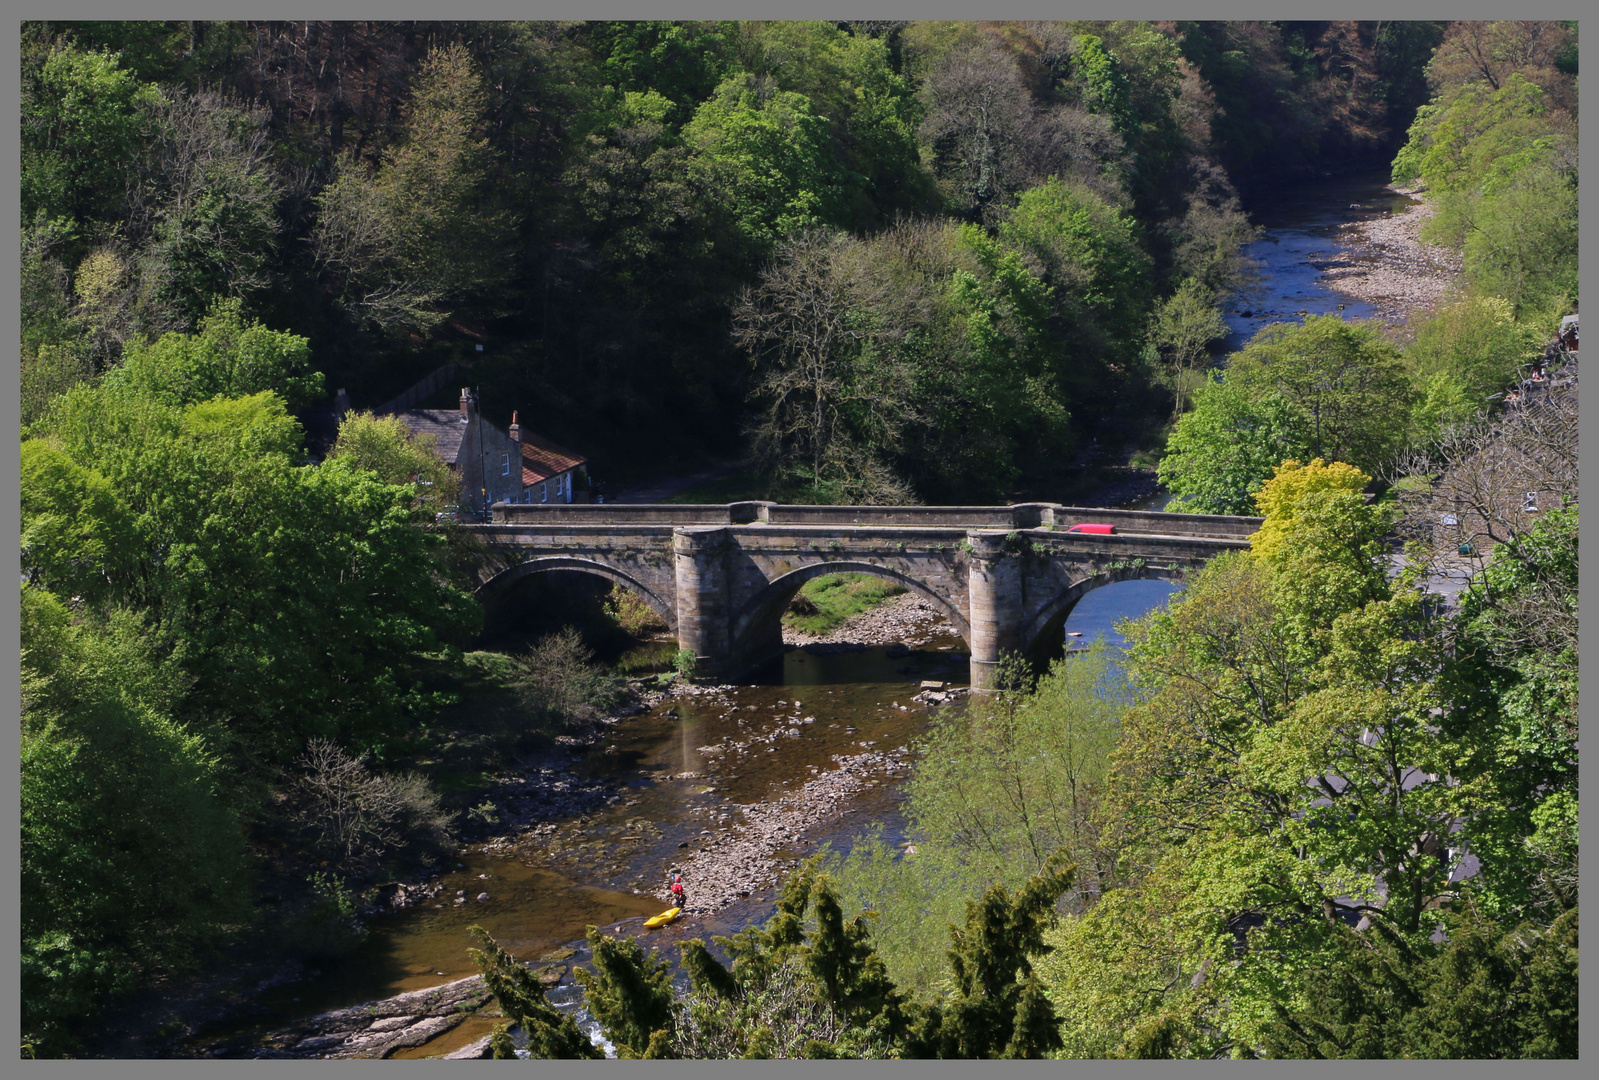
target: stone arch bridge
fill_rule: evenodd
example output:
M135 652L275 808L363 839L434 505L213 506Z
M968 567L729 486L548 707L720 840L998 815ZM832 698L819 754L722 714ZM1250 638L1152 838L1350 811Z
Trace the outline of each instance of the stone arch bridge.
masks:
M935 603L969 646L973 689L990 688L1002 652L1036 653L1051 646L1072 606L1087 592L1115 581L1143 578L1177 580L1220 552L1243 549L1259 518L1074 508L1040 503L995 507L851 507L742 502L723 505L496 504L489 523L470 527L487 545L478 594L488 606L503 599L509 587L528 575L558 570L580 571L608 578L634 591L660 615L709 676L731 680L782 653L780 617L803 582L825 573L860 572L894 580ZM1066 532L1077 523L1113 523L1115 535Z

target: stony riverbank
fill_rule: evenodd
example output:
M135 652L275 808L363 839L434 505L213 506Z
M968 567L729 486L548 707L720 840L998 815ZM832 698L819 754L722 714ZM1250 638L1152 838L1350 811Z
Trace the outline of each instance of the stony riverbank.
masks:
M906 746L885 752L872 752L834 758L837 768L819 773L799 790L778 799L737 807L742 820L738 825L702 830L700 850L691 852L681 861L679 870L693 885L685 906L685 916L711 915L754 893L777 885L784 871L801 860L796 854L784 858L782 853L810 846L805 833L855 811L846 804L850 798L908 771ZM664 887L656 893L665 902L671 897ZM794 717L796 725L815 718Z
M647 679L632 682L632 701L589 731L568 734L543 755L507 760L483 790L498 819L479 833L472 849L629 891L627 880L649 863L658 871L632 883L632 890L667 898L658 869L679 869L690 884L687 916L677 930L695 934L700 918L722 917L770 896L789 869L813 852L821 839L911 770L902 735L879 747L842 720L837 724L810 695L752 707L735 686L658 683ZM444 1046L461 1058L484 1056L484 1020L494 1012L479 978L457 978L439 986L316 1014L255 1037L237 1037L192 1049L208 1056L263 1058L387 1058L430 1052L418 1046ZM698 713L756 711L716 735L716 746L696 747L701 771L610 772L585 768L586 755L628 744L605 736L649 709L670 716L680 709ZM824 637L806 637L806 650L821 653L903 642L920 644L951 632L941 612L917 594L904 594L866 611ZM734 798L720 794L732 775L756 771L791 747L807 746L804 734L838 726L839 752L799 768L792 784ZM485 894L500 895L491 884L430 881L389 886L368 914L426 903L429 907L477 906ZM680 824L619 816L617 803L633 806L644 789L666 781L692 793ZM571 973L588 951L574 945L530 961L542 980L563 995L575 994ZM965 689L926 681L922 692L880 706L906 714L960 699ZM623 923L607 933L639 933L635 923Z
M490 995L481 976L474 976L439 986L319 1014L293 1026L267 1035L248 1054L255 1058L324 1058L331 1059L386 1058L402 1048L419 1046L447 1032L489 1001ZM217 1050L213 1055L222 1056L227 1051Z
M1391 322L1408 321L1413 310L1430 311L1440 302L1458 277L1461 267L1460 254L1449 248L1423 243L1419 236L1424 225L1434 214L1436 209L1424 200L1404 211L1346 225L1338 233L1339 240L1351 246L1354 264L1327 269L1324 278L1329 288L1373 305L1382 319ZM1392 190L1405 195L1417 195L1418 190L1395 186Z
M932 602L917 594L909 592L890 598L850 619L824 635L813 635L787 625L782 628L784 645L802 646L845 643L867 645L902 643L912 646L920 645L951 632L942 611Z

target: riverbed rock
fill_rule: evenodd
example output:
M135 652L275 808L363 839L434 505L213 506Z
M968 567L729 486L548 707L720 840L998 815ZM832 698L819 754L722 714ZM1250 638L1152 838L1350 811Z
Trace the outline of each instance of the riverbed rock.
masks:
M1338 239L1350 244L1358 259L1351 266L1328 271L1323 277L1329 288L1372 304L1383 320L1393 323L1409 320L1413 308L1425 313L1435 308L1458 278L1461 268L1461 255L1449 247L1422 243L1420 230L1437 209L1424 201L1399 214L1352 223L1341 228ZM1417 194L1413 189L1393 187L1399 194Z
M491 1057L491 1036L485 1036L462 1048L444 1055L442 1060L464 1060L487 1059Z
M474 976L437 986L319 1014L288 1028L271 1033L244 1054L250 1057L382 1058L403 1047L418 1046L453 1028L470 1012L480 1007L491 997L481 976Z
M415 1022L415 1018L407 1016L381 1018L375 1021L367 1028L368 1032L387 1032L394 1031L407 1026Z

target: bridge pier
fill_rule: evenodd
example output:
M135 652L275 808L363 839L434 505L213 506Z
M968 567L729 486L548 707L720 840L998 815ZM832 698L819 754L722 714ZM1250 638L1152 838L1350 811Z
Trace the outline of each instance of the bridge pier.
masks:
M678 647L693 651L699 671L710 678L723 677L729 664L729 608L727 556L731 544L725 526L688 526L675 529L673 533L677 611Z
M1005 652L1021 650L1018 633L1024 601L1021 560L1007 552L1007 532L999 530L972 530L965 533L968 544L968 618L970 629L970 683L974 692L987 692L995 687L1000 656Z
M1222 552L1246 549L1261 519L1073 508L1042 503L1003 507L835 507L742 503L723 506L618 506L598 504L496 505L492 524L468 526L492 551L478 592L487 599L532 574L564 569L599 574L634 590L670 624L706 678L732 679L782 653L781 607L803 580L829 570L877 573L899 580L940 605L969 645L972 689L982 692L995 688L1001 656L1021 651L1085 591L1124 577L1175 576ZM1072 534L1069 527L1084 522L1112 523L1115 533Z

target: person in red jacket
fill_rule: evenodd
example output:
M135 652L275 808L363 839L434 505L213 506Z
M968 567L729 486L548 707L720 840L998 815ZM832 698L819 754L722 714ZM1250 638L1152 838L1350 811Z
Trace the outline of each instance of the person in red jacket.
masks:
M680 874L674 872L671 888L671 894L672 902L675 907L682 908L686 905L686 895Z

